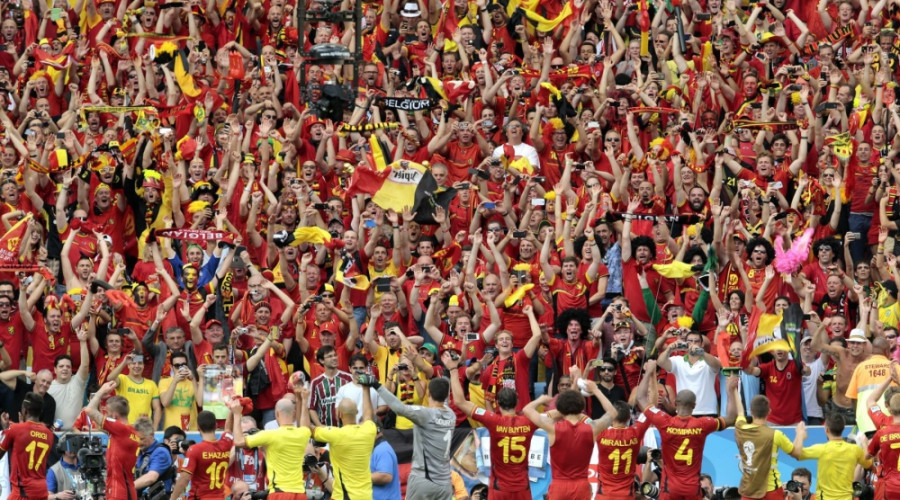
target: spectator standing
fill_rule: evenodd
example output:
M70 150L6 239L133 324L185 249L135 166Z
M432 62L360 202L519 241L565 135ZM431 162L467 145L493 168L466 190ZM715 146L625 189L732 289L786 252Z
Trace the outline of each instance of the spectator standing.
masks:
M160 378L159 386L160 402L164 410L164 418L163 427L176 426L185 431L196 430L197 418L196 382L188 364L188 357L184 352L179 351L171 353L171 371Z
M73 374L73 359L67 355L61 355L55 361L55 369L56 377L51 384L47 392L56 403L55 418L62 421L62 430L69 430L80 413L84 399L84 395L90 373L90 360L88 346L88 335L85 327L81 327L78 333L79 346L82 360L77 372Z
M694 409L694 416L698 417L709 416L714 417L719 415L717 404L716 391L716 380L722 365L719 359L703 349L703 335L696 331L691 331L686 335L687 349L687 355L673 357L671 353L679 347L677 342L669 344L660 356L658 362L659 366L675 376L676 386L679 390L689 390L695 394L698 401Z
M888 341L882 337L877 337L871 342L872 355L856 367L847 388L846 397L856 401L857 405L856 412L856 421L859 431L870 435L877 429L868 414L868 409L865 403L870 392L875 390L886 378L891 378L892 374L900 374L900 367L892 364L888 358ZM862 330L855 330L847 342L867 344Z
M338 415L336 403L337 395L341 387L352 382L351 374L338 369L338 356L334 346L321 346L316 353L316 360L324 367L324 372L312 380L310 388L310 416L311 422L315 427L322 426L334 426L340 422Z

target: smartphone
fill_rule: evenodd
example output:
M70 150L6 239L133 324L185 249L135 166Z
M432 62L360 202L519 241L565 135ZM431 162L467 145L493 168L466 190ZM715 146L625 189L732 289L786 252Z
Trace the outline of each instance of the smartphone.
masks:
M486 180L490 178L490 175L486 172L482 171L478 169L468 169L468 173L471 175L474 175Z
M513 233L513 237L518 239L522 239L527 237L527 231L514 231Z
M857 240L859 240L861 236L861 233L857 232L848 232L847 235L848 237L852 235Z
M533 178L534 182L543 184L544 183L546 182L546 177L544 176L537 176Z
M422 272L426 274L430 274L432 270L432 266L428 265L423 265L425 266L421 266L421 268Z
M317 210L325 210L329 209L329 205L326 203L315 203L314 205L313 203L313 208Z
M771 187L775 189L782 189L783 187L783 183L780 181L775 182L771 183Z
M466 342L473 342L479 340L479 334L476 332L471 332L466 334Z
M457 189L464 190L470 189L470 184L466 182L464 183L460 183Z
M712 18L710 13L697 13L694 18L700 21L708 21Z
M496 204L492 202L488 202L483 204L484 208L488 210L495 210L496 208Z
M532 207L533 206L545 206L547 201L543 198L535 198L531 200Z
M375 228L376 226L374 219L367 219L364 224L366 228Z
M173 129L169 127L160 127L159 130L159 134L162 135L166 135L172 133Z
M802 89L801 85L797 84L792 84L787 87L787 90L793 92L798 92Z
M64 11L60 8L52 8L50 11L50 18L52 21L56 21L62 18L63 12Z
M56 138L59 139L65 139L66 137L66 136L65 132L59 132L56 134Z
M376 291L381 293L390 291L391 283L391 277L380 277L375 280Z

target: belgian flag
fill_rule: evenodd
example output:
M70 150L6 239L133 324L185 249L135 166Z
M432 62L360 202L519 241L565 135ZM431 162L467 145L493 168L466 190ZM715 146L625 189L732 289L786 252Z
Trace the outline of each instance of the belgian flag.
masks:
M348 189L348 195L369 194L375 204L385 210L392 209L399 213L409 206L416 214L415 221L421 224L435 224L433 213L437 206L442 207L446 213L449 209L449 204L456 194L456 190L452 188L439 188L431 172L426 166L410 161L401 160L392 163L379 170L362 164L355 169Z

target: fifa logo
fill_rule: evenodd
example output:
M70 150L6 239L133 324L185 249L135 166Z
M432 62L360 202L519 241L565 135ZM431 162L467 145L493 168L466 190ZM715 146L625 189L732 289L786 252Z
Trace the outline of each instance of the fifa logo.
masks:
M745 457L745 464L748 468L752 466L752 462L753 456L755 452L755 446L753 442L745 441L742 446Z

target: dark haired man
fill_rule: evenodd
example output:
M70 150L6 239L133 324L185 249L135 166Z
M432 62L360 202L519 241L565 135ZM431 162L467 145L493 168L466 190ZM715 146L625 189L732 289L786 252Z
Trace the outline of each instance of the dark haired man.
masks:
M32 498L47 498L46 470L47 464L47 454L54 443L53 433L39 420L43 409L43 397L31 391L25 397L21 409L21 423L12 423L0 439L0 457L10 451L10 470L11 490L9 498L13 500Z
M227 430L232 428L233 413L229 412L226 418L225 432L217 439L215 434L216 426L216 417L211 411L201 411L197 416L197 425L201 435L202 441L191 446L185 454L185 458L180 467L180 474L173 489L172 498L180 498L190 482L192 491L191 498L197 500L217 500L224 497L224 489L233 441L233 435Z
M54 367L56 375L47 392L52 396L56 404L55 418L62 421L62 430L70 430L82 407L85 390L89 378L90 360L88 352L88 337L86 332L79 331L78 336L82 361L77 372L73 375L73 362L70 355L61 355L56 358Z
M379 395L398 416L405 417L414 423L413 436L413 454L411 470L407 485L407 499L444 499L452 496L453 490L450 471L451 443L456 421L455 413L445 405L450 391L450 382L444 378L435 378L430 381L428 387L428 400L426 406L407 406L382 385L371 375L357 376L357 382L366 387L374 387Z
M339 424L336 402L336 397L341 387L352 382L351 374L338 369L338 354L334 346L324 345L317 350L316 359L324 368L324 372L312 380L310 387L311 392L309 401L310 419L314 426L335 426Z
M855 443L849 443L843 439L843 432L845 428L845 421L841 413L831 413L826 416L825 423L825 430L828 441L823 443L804 448L799 446L807 436L805 424L801 422L796 427L795 448L792 455L799 460L818 459L817 487L820 491L820 497L825 499L838 498L851 498L852 494L854 477L857 465L861 465L865 469L870 468L873 463L872 459L865 456L865 451Z
M485 426L490 436L491 477L489 484L489 499L514 500L530 497L530 487L522 479L528 476L528 451L536 426L525 416L517 414L518 396L515 390L505 387L498 392L497 401L498 413L483 409L466 399L459 377L459 358L456 359L446 350L441 359L449 371L453 400L457 407L469 417Z
M656 244L653 239L647 236L632 236L632 221L641 199L636 197L630 201L620 237L622 261L622 277L623 283L638 283L638 275L645 272L649 290L655 295L657 303L664 304L674 299L674 289L670 280L663 278L652 266L656 258ZM636 319L646 323L650 323L650 318L642 293L641 286L624 286L623 291L625 296L631 306L632 313Z

